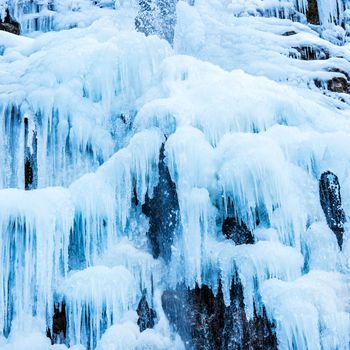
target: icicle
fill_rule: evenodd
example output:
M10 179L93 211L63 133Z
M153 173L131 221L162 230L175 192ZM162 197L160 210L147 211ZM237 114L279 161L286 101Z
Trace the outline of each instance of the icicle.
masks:
M134 290L135 286L131 273L126 268L118 266L119 267L110 268L103 266L94 266L78 272L73 273L64 283L60 289L66 303L68 331L69 340L71 345L78 344L82 344L90 348L95 348L97 342L106 329L119 320L130 307L136 303Z
M261 242L251 245L244 245L236 246L228 241L219 243L212 241L208 245L208 251L210 255L209 260L208 267L214 275L211 278L218 274L222 278L223 290L226 304L228 305L230 301L230 291L232 279L237 271L243 287L244 301L247 315L249 318L253 317L254 303L260 306L259 291L264 281L271 278L276 278L289 281L298 278L301 274L304 261L302 255L294 248L284 246L276 242Z
M1 296L0 302L2 313L0 320L0 328L7 336L10 329L12 320L16 320L16 327L24 328L27 316L38 316L40 320L45 322L46 317L50 317L48 313L53 309L53 296L52 291L56 288L60 277L66 275L68 268L68 253L69 233L73 218L73 212L69 192L60 188L53 188L49 189L25 192L20 190L0 190L0 204L2 235L0 242L0 259L2 266L0 270Z
M203 268L205 266L207 253L207 242L212 230L211 221L213 217L213 212L210 201L208 191L202 188L194 188L188 193L180 195L180 206L182 229L182 235L179 239L181 243L176 247L183 260L176 263L176 257L173 264L179 268L177 282L183 280L189 286L193 286L197 283L201 285L205 271Z
M256 134L236 134L224 136L217 150L222 157L219 173L220 181L226 201L229 197L233 203L236 216L244 221L251 231L258 225L277 228L281 242L299 247L301 242L299 236L306 226L306 217L299 213L293 212L291 208L302 206L300 199L296 195L296 185L290 177L289 167L279 147L268 139Z
M349 301L348 296L348 284L345 277L335 273L319 271L313 271L292 282L285 282L273 279L265 282L262 289L262 297L267 309L269 317L275 320L277 324L277 333L279 346L285 349L337 349L347 349L349 342L349 333L350 319L347 310Z

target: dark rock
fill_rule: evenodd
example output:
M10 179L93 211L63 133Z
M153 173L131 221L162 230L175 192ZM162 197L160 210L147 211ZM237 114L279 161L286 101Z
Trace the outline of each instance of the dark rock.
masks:
M160 255L166 262L169 262L171 257L171 248L175 234L179 227L180 216L179 215L179 203L175 184L172 180L167 166L164 160L164 144L160 150L159 167L159 181L154 190L153 197L151 200L146 194L145 202L142 207L142 210L145 215L149 217L149 227L148 236L151 246L153 257L157 259Z
M225 306L221 284L220 282L216 297L207 285L198 286L197 284L193 290L179 285L175 291L165 291L162 296L162 305L166 315L171 325L184 341L187 349L198 349L202 350L215 349L221 350L238 349L277 349L277 340L273 324L269 321L263 308L259 315L255 310L253 319L249 321L246 316L244 305L243 290L242 286L237 276L233 280L230 294L231 302L229 306Z
M51 343L54 344L61 344L65 343L66 337L67 322L66 317L66 312L65 303L63 302L62 304L54 306L54 314L52 322L52 329L48 328L47 331L47 336L51 339Z
M327 82L327 87L329 91L340 93L347 93L349 90L348 80L342 77L335 77L333 78Z
M299 47L294 47L292 48L298 52L298 54L290 53L290 57L303 60L325 60L330 58L330 56L329 52L325 48L314 46L303 46Z
M282 34L284 36L290 36L298 34L293 30L292 31L288 31Z
M139 318L137 322L141 333L142 332L148 328L153 328L155 324L155 319L157 316L155 310L149 307L147 300L145 295L143 295L138 305L137 309L137 313L139 317Z
M19 35L20 33L20 27L19 23L12 19L10 15L8 10L6 10L6 15L4 19L0 21L0 30L9 32L13 34Z
M227 239L232 239L235 243L236 245L247 244L254 244L254 238L252 234L244 222L240 221L233 217L229 217L224 220L224 221L222 225L222 231L224 235L225 235Z
M24 166L25 190L31 190L37 188L38 183L37 170L37 135L36 131L32 131L33 135L32 136L32 141L30 146L29 143L29 125L28 120L26 117L24 120L25 154L25 158L24 162L25 162Z
M336 236L339 247L342 249L344 230L344 224L346 221L345 213L342 207L341 199L340 186L338 178L335 174L329 171L325 171L321 176L319 182L320 202L323 210L326 217L327 223L330 228Z
M317 0L308 0L308 7L306 13L306 17L309 23L311 24L318 25L320 24L319 13L318 9Z

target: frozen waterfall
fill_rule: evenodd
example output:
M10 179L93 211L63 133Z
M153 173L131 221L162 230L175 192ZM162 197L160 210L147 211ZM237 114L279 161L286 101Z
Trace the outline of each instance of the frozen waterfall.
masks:
M303 350L350 350L350 1L343 0L0 0L0 350L167 350L171 349L228 350L234 349Z

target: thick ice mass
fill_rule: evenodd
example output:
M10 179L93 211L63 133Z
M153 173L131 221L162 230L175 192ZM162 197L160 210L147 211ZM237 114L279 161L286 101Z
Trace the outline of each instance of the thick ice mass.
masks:
M204 336L205 344L218 344L209 337L225 337L224 348L239 348L239 341L248 337L253 343L280 349L350 350L350 196L349 138L350 128L350 4L342 0L191 0L187 1L139 0L49 0L0 0L0 32L0 349L85 350L189 349L189 340L181 337L187 332L194 340ZM8 31L9 18L20 25L20 36ZM190 312L186 321L172 319ZM181 327L193 321L192 328L184 331ZM140 321L151 317L141 328ZM192 298L182 301L187 292Z

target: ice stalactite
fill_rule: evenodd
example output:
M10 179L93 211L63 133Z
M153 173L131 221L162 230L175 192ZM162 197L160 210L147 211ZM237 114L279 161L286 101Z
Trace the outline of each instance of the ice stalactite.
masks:
M71 345L78 344L82 344L89 349L94 349L105 330L115 323L121 320L122 315L135 303L133 289L135 287L131 273L125 268L121 266L112 268L101 266L95 266L72 274L65 282L61 289L66 304L67 316L68 341Z
M24 191L12 189L1 191L1 219L2 235L0 249L0 254L2 266L0 271L2 293L0 298L1 310L0 329L7 336L13 326L21 328L26 326L26 318L37 315L41 321L45 323L46 318L50 319L50 312L53 308L54 301L52 291L57 287L59 279L68 273L68 248L69 230L72 223L72 208L67 191L53 188L52 189L32 191ZM35 207L31 207L31 203L37 200Z

